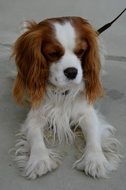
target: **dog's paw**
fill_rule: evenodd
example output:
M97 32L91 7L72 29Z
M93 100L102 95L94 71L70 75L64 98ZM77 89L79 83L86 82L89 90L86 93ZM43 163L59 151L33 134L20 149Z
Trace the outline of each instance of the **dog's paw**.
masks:
M60 163L61 160L58 154L53 152L49 153L51 154L45 154L37 156L38 155L31 155L24 169L23 174L23 175L29 179L36 179L36 178L41 176L57 168Z
M103 153L104 152L87 152L89 151L85 152L81 159L76 161L73 166L74 167L79 170L81 170L85 172L87 176L88 175L89 175L93 177L94 178L98 178L103 177L104 179L107 175L107 173L109 169L109 163L105 157Z
M40 148L36 147L35 152L31 151L29 144L25 137L26 136L21 136L21 138L19 138L14 148L13 147L14 154L14 158L13 158L22 175L23 176L28 178L29 179L34 179L45 174L49 171L56 169L61 162L63 156L59 153L55 151L50 149L46 149L44 150Z

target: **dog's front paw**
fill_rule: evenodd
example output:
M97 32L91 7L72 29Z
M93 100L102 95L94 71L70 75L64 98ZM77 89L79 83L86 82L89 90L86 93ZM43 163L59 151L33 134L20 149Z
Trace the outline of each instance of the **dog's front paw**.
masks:
M57 168L60 163L60 161L61 161L59 156L57 155L59 154L53 153L51 151L51 154L47 154L39 156L39 157L36 155L31 155L27 163L25 168L24 169L23 175L29 179L36 179L36 178L41 176L47 173L48 172L53 170Z
M82 159L77 160L74 164L74 167L85 172L87 176L88 175L89 175L95 178L95 177L99 178L100 177L106 177L107 172L109 169L109 163L105 157L103 153L104 152L92 152L86 151L81 158Z

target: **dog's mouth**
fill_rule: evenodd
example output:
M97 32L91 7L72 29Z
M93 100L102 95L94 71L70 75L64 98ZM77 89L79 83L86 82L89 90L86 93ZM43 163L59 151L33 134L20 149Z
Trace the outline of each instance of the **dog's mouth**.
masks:
M63 91L64 94L67 94L67 92L69 89L73 89L78 87L81 83L82 82L77 83L77 82L72 80L72 81L65 79L67 80L62 81L58 81L58 79L56 82L50 81L47 83L50 84L55 87L55 90L57 88L58 89L62 91Z
M49 83L58 88L64 89L62 88L68 88L69 89L70 88L71 89L76 87L82 83L82 79L80 78L76 78L72 80L71 80L67 78L65 78L61 80L61 78L58 78L56 77L51 80L51 78L49 78L48 83Z
M75 94L79 92L79 91L83 91L84 87L84 84L82 80L81 83L79 85L75 84L66 85L62 86L58 87L60 86L56 87L58 86L54 84L49 81L48 84L49 89L51 90L50 93L57 96L61 95L65 97L66 96L72 96L70 95Z

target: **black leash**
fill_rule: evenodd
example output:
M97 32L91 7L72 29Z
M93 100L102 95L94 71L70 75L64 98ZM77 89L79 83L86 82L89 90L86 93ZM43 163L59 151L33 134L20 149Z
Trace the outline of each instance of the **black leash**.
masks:
M119 18L126 10L126 7L116 18L109 23L105 24L104 26L97 30L97 31L99 35L106 30Z

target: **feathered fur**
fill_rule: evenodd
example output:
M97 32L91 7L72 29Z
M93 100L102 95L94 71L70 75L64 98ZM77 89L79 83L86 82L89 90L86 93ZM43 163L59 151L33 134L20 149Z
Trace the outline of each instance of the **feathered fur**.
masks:
M18 72L14 87L14 95L18 103L23 102L23 99L26 93L30 99L31 109L20 131L18 142L15 146L15 160L19 168L23 170L23 175L31 179L34 179L58 167L62 157L51 147L46 142L47 136L45 135L51 132L52 142L65 143L76 143L76 133L71 129L80 127L82 133L84 137L83 144L86 142L85 147L83 146L82 156L74 163L74 167L94 177L106 177L109 171L115 170L117 168L120 157L116 149L118 142L112 135L113 127L102 119L94 108L93 105L97 98L103 95L103 89L100 78L100 73L101 63L97 39L97 34L90 24L84 19L77 17L64 17L60 18L47 19L37 24L32 22L28 27L28 30L18 38L14 46L14 54Z

